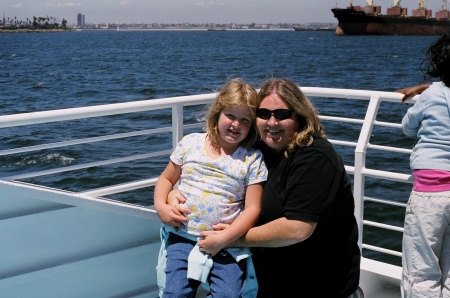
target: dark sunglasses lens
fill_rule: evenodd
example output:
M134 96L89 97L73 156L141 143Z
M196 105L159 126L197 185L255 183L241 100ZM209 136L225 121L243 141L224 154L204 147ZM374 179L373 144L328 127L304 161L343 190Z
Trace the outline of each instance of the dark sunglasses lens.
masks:
M256 113L257 117L261 118L262 119L266 119L264 120L270 119L271 115L271 111L267 109L256 109Z
M279 109L271 111L271 110L266 109L262 108L263 109L256 109L256 116L260 118L266 120L270 119L271 115L273 114L276 119L280 120L284 120L290 118L292 115L292 111L287 109Z
M280 109L273 111L274 116L276 119L283 120L287 119L291 117L292 113L290 110L284 109Z

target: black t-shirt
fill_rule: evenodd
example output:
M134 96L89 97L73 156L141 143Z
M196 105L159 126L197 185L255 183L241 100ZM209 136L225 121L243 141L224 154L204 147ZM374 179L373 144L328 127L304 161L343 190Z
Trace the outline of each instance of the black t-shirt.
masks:
M264 188L261 213L257 226L285 216L288 220L296 220L318 223L314 232L306 241L285 247L273 248L252 248L256 274L260 288L274 297L290 297L290 293L303 297L346 297L356 291L359 283L360 251L357 244L358 229L354 213L354 200L351 189L351 182L345 170L343 162L328 140L316 136L310 146L299 148L286 159L283 152L275 153L262 143L261 147L269 172L269 176Z

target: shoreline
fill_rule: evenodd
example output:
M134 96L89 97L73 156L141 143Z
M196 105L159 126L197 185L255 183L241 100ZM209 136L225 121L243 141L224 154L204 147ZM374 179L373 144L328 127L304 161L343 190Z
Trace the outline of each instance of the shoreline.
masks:
M114 31L118 32L125 31L129 32L132 31L209 31L213 32L234 31L335 31L335 29L324 29L320 28L316 29L306 29L296 30L293 28L276 28L258 29L254 28L248 29L236 29L214 30L208 30L208 28L198 28L194 29L190 28L163 28L159 29L153 28L146 29L142 28L120 28L118 31L117 28L105 29L84 28L82 29L35 29L37 30L29 29L0 29L0 33L48 33L71 32L80 32L87 31L91 32L102 31Z
M66 32L70 32L73 30L71 29L34 29L36 30L30 29L0 29L0 33L49 33Z

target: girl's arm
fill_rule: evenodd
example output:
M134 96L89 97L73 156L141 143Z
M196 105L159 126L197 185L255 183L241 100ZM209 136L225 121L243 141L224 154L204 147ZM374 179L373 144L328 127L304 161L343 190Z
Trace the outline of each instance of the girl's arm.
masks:
M166 203L167 198L169 194L172 190L174 185L179 179L181 175L181 166L174 163L170 161L166 168L160 176L155 186L154 195L154 202L155 208L162 222L167 225L173 226L177 226L183 221L187 221L187 218L182 215L176 208Z
M424 92L412 107L408 109L401 122L402 128L405 135L412 137L417 137L417 133L420 127L422 122L426 115L426 111L427 111L430 104L429 95L431 94Z
M412 97L418 94L420 94L430 86L432 84L421 84L423 85L419 85L405 88L397 90L395 92L404 94L404 97L402 98L402 102L404 102L410 97Z
M247 187L245 199L245 207L243 211L229 227L219 232L215 232L208 234L203 240L199 240L198 242L200 250L210 254L213 256L230 243L238 239L254 226L259 216L261 207L261 201L263 190L263 182L259 183L253 184Z

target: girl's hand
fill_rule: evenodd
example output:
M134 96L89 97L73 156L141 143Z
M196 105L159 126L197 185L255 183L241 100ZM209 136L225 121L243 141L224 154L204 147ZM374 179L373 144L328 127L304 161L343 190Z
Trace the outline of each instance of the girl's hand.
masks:
M409 98L414 96L418 94L420 94L430 86L430 84L421 84L423 85L419 85L405 88L397 90L395 92L404 94L404 97L402 98L402 102L404 102Z

